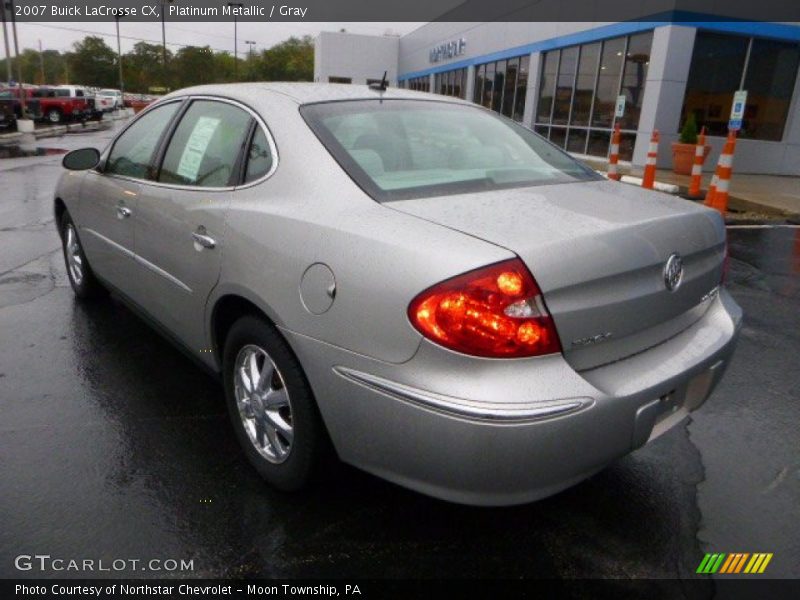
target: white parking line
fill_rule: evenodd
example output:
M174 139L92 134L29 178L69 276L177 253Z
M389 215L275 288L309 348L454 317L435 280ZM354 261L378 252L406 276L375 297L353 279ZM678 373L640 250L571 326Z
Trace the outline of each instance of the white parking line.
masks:
M742 224L740 225L726 225L726 229L762 229L785 228L796 229L800 228L800 225L792 224Z

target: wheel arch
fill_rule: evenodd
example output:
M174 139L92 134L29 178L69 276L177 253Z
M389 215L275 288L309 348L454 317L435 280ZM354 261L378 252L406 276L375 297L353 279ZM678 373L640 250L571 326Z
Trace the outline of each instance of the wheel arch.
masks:
M237 288L221 292L211 303L211 308L209 312L208 331L214 358L217 367L221 372L225 338L231 327L238 318L247 315L253 315L263 318L278 330L279 323L273 310L258 299L255 295L244 289ZM288 340L284 339L289 344Z
M67 212L67 208L65 203L61 197L55 197L53 206L54 212L54 216L57 230L60 236L62 235L61 226L61 220L65 212Z

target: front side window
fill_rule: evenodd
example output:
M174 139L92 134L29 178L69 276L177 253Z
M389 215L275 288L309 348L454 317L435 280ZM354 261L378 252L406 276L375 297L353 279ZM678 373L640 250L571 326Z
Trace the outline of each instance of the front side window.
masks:
M151 109L139 118L118 137L109 155L104 171L106 173L142 179L146 179L149 174L149 168L158 143L168 124L179 107L180 102L171 103Z
M378 101L364 100L307 105L301 108L302 116L339 163L366 192L379 201L452 194L594 179L598 176L527 129L510 120L475 107L447 103L403 100Z
M195 100L181 119L168 145L157 181L173 184L209 187L226 187L235 183L239 158L251 121L251 115L239 107L227 103L210 100Z

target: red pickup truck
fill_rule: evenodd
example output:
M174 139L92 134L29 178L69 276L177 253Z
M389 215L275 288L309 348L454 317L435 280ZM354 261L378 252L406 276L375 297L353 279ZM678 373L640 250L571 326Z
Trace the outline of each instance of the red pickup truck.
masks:
M16 130L16 121L22 117L22 111L18 88L8 88L4 87L0 89L0 128ZM29 88L26 92L26 103L28 111L35 115L40 114L39 101L30 97L31 90Z
M56 124L68 119L87 119L95 115L94 99L83 88L76 86L60 86L56 87L42 87L29 92L31 97L39 101L39 114L34 117Z

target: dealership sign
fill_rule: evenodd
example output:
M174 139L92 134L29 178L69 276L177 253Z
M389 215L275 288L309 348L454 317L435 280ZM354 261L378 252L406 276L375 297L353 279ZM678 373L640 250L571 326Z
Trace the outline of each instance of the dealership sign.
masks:
M430 50L429 56L430 62L434 63L446 59L452 58L464 54L466 46L466 42L465 38L460 38L460 39L440 44Z

